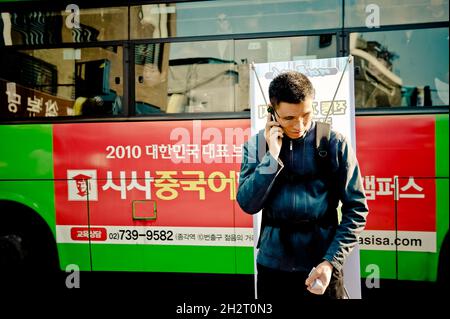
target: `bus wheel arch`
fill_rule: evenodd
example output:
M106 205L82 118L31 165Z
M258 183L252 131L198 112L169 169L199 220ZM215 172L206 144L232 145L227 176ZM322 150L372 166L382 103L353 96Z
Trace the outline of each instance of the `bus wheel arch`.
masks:
M49 227L42 217L34 210L29 207L19 203L10 201L0 201L0 276L8 276L13 273L22 275L25 273L32 275L34 273L38 277L46 278L46 275L56 274L59 268L59 262L56 241Z

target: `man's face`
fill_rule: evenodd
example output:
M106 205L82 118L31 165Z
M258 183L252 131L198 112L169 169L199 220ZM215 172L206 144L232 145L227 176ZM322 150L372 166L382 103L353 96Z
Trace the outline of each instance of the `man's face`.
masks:
M306 131L310 128L313 115L312 98L306 98L303 102L299 103L294 103L280 102L276 108L276 119L282 127L284 132L289 138L294 139L300 138Z

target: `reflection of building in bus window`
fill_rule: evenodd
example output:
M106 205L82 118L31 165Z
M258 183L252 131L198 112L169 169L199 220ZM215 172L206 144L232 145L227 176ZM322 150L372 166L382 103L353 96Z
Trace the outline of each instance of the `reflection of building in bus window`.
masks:
M160 70L157 64L149 63L148 64L136 65L136 71L142 75L138 75L138 80L136 83L136 114L146 114L164 111L166 109L167 99L167 90L166 88L167 82L165 73Z
M145 84L150 86L159 84L160 82L164 80L161 76L161 73L157 65L153 64L145 64L143 70L143 79Z
M431 0L428 5L427 8L430 12L432 17L436 19L442 19L442 21L445 21L446 16L448 20L448 6L446 11L444 8L447 1L447 7L448 5L448 1L440 0Z
M82 114L82 109L84 102L88 99L85 97L79 97L74 101L73 108L73 115L77 116Z
M167 13L166 4L152 4L150 5L142 5L139 14L139 19L142 26L151 26L153 29L153 38L164 38L168 36L167 20Z
M445 82L436 77L434 80L435 84L436 90L437 95L444 105L448 105L449 103L449 72L447 71L444 77Z
M401 90L403 83L402 79L392 72L392 61L398 57L395 53L389 51L379 43L375 41L367 41L357 34L353 33L350 38L350 52L355 58L355 98L357 107L380 107L401 106Z
M161 113L161 107L164 107L166 102L166 92L160 89L165 80L157 64L153 63L146 63L142 66L142 75L139 77L137 85L137 93L135 107L136 115L142 115L156 113Z
M113 83L120 83L120 76L116 77L112 83L111 72L112 62L108 59L98 59L96 60L81 61L75 63L75 93L76 99L74 105L74 115L93 116L109 116L118 115L121 111L121 98L114 89L110 86Z
M227 14L222 13L217 16L217 26L218 24L217 34L232 34L233 30L231 25L226 15ZM231 55L230 49L231 50L232 49L230 43L229 45L229 41L217 41L217 46L219 53L219 57L222 59L228 59Z
M118 115L122 113L122 101L120 97L113 93L109 95L100 96L96 96L89 98L83 97L79 97L75 100L73 108L73 115L78 116L78 115L89 116L111 116Z
M235 63L212 58L192 58L188 59L183 59L171 60L171 65L168 79L169 85L168 92L170 96L169 107L168 112L174 112L182 110L184 112L230 112L235 110L235 103L238 99L235 90L239 81L239 76Z
M61 30L63 29L61 16L55 12L37 10L35 11L6 13L2 13L0 18L1 22L5 23L6 28L4 29L3 36L5 40L5 43L10 43L16 45L40 45L61 43L62 37Z
M161 44L148 43L150 44L140 44L135 46L135 72L137 77L135 82L136 86L136 105L136 114L145 114L165 111L167 106L167 84L168 50L165 50L166 46Z

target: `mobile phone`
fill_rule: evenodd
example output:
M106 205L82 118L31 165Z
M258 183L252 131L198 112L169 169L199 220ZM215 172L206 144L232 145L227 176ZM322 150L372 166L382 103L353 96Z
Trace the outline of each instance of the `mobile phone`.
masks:
M279 123L280 127L282 127L281 124L280 124L275 116L275 110L273 106L269 105L267 107L267 112L271 114L271 120L276 122Z

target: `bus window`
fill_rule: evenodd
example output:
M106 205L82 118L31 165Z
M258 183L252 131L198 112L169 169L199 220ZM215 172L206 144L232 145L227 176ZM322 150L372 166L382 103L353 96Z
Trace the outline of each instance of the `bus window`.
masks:
M299 60L328 58L336 56L336 37L332 34L326 34L318 36L314 36L292 37L237 40L235 44L236 50L236 60L244 64L253 62L258 63L262 63Z
M55 10L51 11L37 6L33 9L16 11L2 12L2 16L3 24L10 26L3 29L3 40L6 46L15 45L52 45L64 43L81 43L103 41L124 40L128 38L127 30L128 20L128 11L127 7L121 7L82 9L75 4L71 4L61 10Z
M398 0L394 1L386 0L374 0L368 1L355 0L344 2L345 18L345 27L377 27L391 25L396 25L418 23L445 22L449 20L449 14L448 1L442 0L417 0L413 2L406 0Z
M215 112L237 112L249 110L248 102L249 80L249 64L253 62L257 63L334 57L336 53L336 37L330 33L318 36L292 37L267 39L203 41L193 42L160 43L140 44L135 46L136 100L136 115L146 115L158 113L192 113Z
M350 33L350 52L355 58L355 95L357 108L394 107L413 107L448 106L449 75L448 71L449 67L448 28L438 28L434 29L423 29L359 33Z
M123 82L123 70L122 47L117 46L105 48L89 48L73 49L69 48L26 50L15 51L9 50L0 51L0 59L4 62L0 72L0 90L7 93L0 97L0 118L4 119L13 118L25 118L63 116L114 116L122 113ZM20 72L16 69L18 65L22 66Z
M330 58L336 56L336 36L332 34L325 34L317 36L289 37L277 38L270 38L237 40L235 43L235 60L237 61L240 72L240 78L239 93L242 100L248 100L249 84L249 77L248 73L244 73L244 70L248 72L250 63L266 63L284 61ZM281 72L282 70L273 69L272 72Z
M236 95L240 77L234 57L233 41L206 41L183 43L159 44L140 44L135 46L136 102L136 115L145 115L157 113L191 113L214 112L233 112L240 107L244 108ZM248 101L243 102L246 106Z
M129 10L130 18L130 39L164 38L176 36L176 26L177 22L176 11L176 4L168 4L162 3L160 4L145 4L138 6L131 6Z
M178 3L146 4L130 7L130 39L162 38L171 37L184 37L217 34L233 34L311 30L341 28L341 20L342 8L340 0L288 1L267 0L263 1L255 0L220 0L216 1L182 1Z

